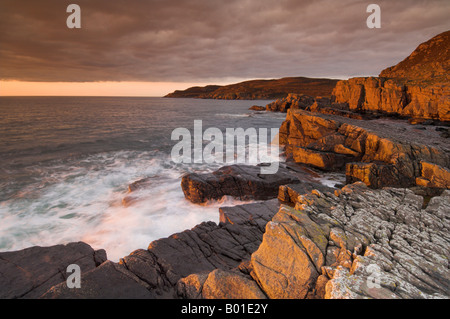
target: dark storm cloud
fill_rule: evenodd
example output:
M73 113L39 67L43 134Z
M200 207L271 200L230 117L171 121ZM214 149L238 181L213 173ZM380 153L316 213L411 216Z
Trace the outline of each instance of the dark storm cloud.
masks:
M330 0L305 1L301 0L232 0L224 1L202 0L129 0L125 1L99 0L0 0L0 78L37 81L205 81L223 78L272 78L288 76L338 76L377 75L383 68L395 64L404 58L422 42L437 34L449 29L450 2L446 0L438 1L376 1L382 8L382 29L370 29L366 28L366 6L372 2L351 0L334 1ZM66 8L71 2L81 6L82 29L67 29L66 24Z

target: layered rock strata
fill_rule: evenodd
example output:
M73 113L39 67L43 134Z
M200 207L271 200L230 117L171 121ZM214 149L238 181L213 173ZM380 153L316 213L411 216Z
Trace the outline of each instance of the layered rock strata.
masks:
M431 119L446 122L450 121L450 31L446 31L419 45L409 56L399 63L382 71L378 78L371 77L367 78L356 78L338 82L332 94L333 102L348 104L351 111L364 112L373 112L398 115L415 119Z
M448 82L431 84L419 82L406 82L395 79L367 77L369 78L354 78L337 83L332 95L332 101L338 104L343 104L348 105L349 110L355 113L371 113L387 115L396 115L414 119L431 119L446 122L450 122L450 89Z
M406 84L394 79L367 77L365 78L355 78L337 82L331 98L323 97L314 97L302 94L290 94L284 98L276 100L266 105L266 111L279 112L285 112L289 109L301 109L325 114L329 114L358 119L372 119L384 116L407 118L413 123L420 123L426 120L433 120L440 124L448 125L450 121L450 87L445 84L426 85L422 84Z
M104 251L95 251L86 244L77 243L46 248L35 247L20 251L0 254L1 292L4 298L260 298L448 298L450 294L450 273L449 269L450 247L450 190L445 191L439 196L432 197L424 209L424 199L408 189L388 188L373 191L362 183L354 183L334 192L313 191L291 197L295 206L279 205L277 199L261 203L221 208L220 224L203 223L189 230L152 242L147 250L139 249L115 263L107 260ZM82 264L81 288L67 288L65 270L69 263Z
M449 170L450 166L450 151L446 138L441 137L437 131L425 127L419 130L403 121L381 120L364 121L291 109L287 113L286 121L280 127L280 143L286 145L286 153L289 159L325 170L345 170L347 178L347 183L362 181L371 187L378 188L386 186L408 187L416 185L431 187L450 188Z
M396 189L370 190L361 182L346 187L334 194L314 191L310 194L299 197L294 208L283 206L267 225L261 246L251 256L250 263L238 270L214 270L208 273L193 274L178 281L178 293L187 298L333 298L390 298L448 298L450 293L450 273L449 269L450 239L448 232L450 225L450 191L445 191L442 196L433 197L426 209L422 209L424 199L407 189Z
M450 120L450 35L450 31L446 31L421 44L405 59L396 65L383 70L378 77L361 77L338 81L332 92L331 99L308 96L301 94L290 94L285 98L274 101L266 106L266 110L285 112L290 108L297 109L303 109L327 114L331 114L354 118L366 118L384 116L393 116L409 118L413 124L427 120L433 120L448 124Z

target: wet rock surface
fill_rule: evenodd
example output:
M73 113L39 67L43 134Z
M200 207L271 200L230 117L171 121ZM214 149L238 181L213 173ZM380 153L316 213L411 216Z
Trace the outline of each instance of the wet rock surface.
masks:
M299 178L295 176L295 171L282 167L274 174L261 174L261 167L257 166L235 164L237 165L225 166L211 173L207 173L203 174L193 173L183 176L181 183L182 188L186 198L194 203L204 203L210 200L217 200L227 195L243 200L253 199L258 200L264 200L276 198L278 194L278 187L281 185L300 182Z
M201 223L192 229L153 242L149 245L148 250L138 250L123 258L120 263L151 286L155 295L159 297L176 296L175 286L180 279L194 273L210 272L215 269L228 270L238 267L240 263L249 259L251 254L259 247L266 224L278 210L279 205L277 199L260 203L241 205L230 207L221 207L220 212L220 221L219 225L212 222Z

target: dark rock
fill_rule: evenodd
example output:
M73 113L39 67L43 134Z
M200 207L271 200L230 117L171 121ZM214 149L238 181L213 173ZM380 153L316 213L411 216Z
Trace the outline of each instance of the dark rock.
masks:
M314 96L330 96L333 89L337 81L333 79L324 79L300 77L288 77L286 78L267 80L253 80L222 86L193 87L183 91L178 90L165 96L167 97L184 98L228 99L265 100L282 98L286 97L289 93L306 94Z
M130 193L146 187L150 186L151 182L151 177L147 177L138 180L128 185L128 192Z
M126 207L127 207L138 201L138 197L137 196L133 196L131 193L138 191L151 185L152 179L151 177L147 177L138 180L128 185L128 194L130 195L125 196L122 200L122 205Z
M266 225L277 211L279 207L278 199L264 201L266 202L220 208L220 225L210 222L204 222L189 230L152 242L146 250L140 249L133 252L116 263L107 260L104 250L95 251L83 243L74 243L46 248L34 247L20 251L0 254L0 272L2 281L1 292L3 298L47 298L51 299L72 298L177 298L177 284L179 280L190 275L219 269L224 270L209 278L210 283L222 282L226 278L236 283L242 282L251 283L251 277L242 278L236 275L241 264L249 261L251 255L260 245ZM81 267L81 288L67 288L65 268L73 262ZM251 290L256 294L262 294L256 284ZM211 289L211 296L216 294Z
M281 185L301 182L293 173L293 171L281 166L276 174L260 174L261 167L257 166L244 165L236 164L237 165L226 166L221 168L213 173L201 174L194 173L183 176L181 184L185 197L193 203L204 203L210 200L217 200L227 195L243 200L253 199L258 200L264 200L276 198L278 193L278 187Z
M193 274L213 271L214 269L231 270L239 266L242 262L250 259L250 255L259 247L265 229L265 225L277 211L279 206L277 199L260 203L241 205L230 207L221 207L220 212L220 221L219 225L212 222L204 222L189 230L153 242L149 245L148 250L138 250L123 258L120 263L128 270L133 273L148 285L153 294L159 298L176 297L176 283L182 278Z
M65 282L56 285L47 291L41 298L44 299L149 299L155 297L137 277L122 266L110 261L106 261L98 267L82 275L80 288L68 288Z
M18 251L0 253L0 298L38 298L50 288L55 285L65 281L70 273L66 272L68 266L72 264L77 264L80 268L82 273L87 272L94 269L106 260L106 254L104 250L94 250L88 245L81 242L64 245L59 245L48 247L34 247L28 248Z

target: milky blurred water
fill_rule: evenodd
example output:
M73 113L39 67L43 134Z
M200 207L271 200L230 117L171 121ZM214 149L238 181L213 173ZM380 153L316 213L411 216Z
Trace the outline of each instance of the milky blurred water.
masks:
M253 104L264 105L271 101L234 101L189 99L93 97L0 97L0 251L16 250L36 245L46 246L75 241L84 241L96 248L105 248L108 258L115 261L138 248L146 248L151 241L190 228L203 221L219 221L218 208L223 205L234 205L242 202L228 198L205 205L194 205L185 199L180 186L181 175L193 171L204 172L214 170L225 164L175 164L170 157L171 148L178 142L170 140L173 128L184 127L193 131L194 120L203 120L203 128L216 127L225 132L225 128L279 128L286 114L248 111ZM149 186L127 195L128 184L143 178L149 178ZM135 199L128 205L123 205L121 200L130 194Z

